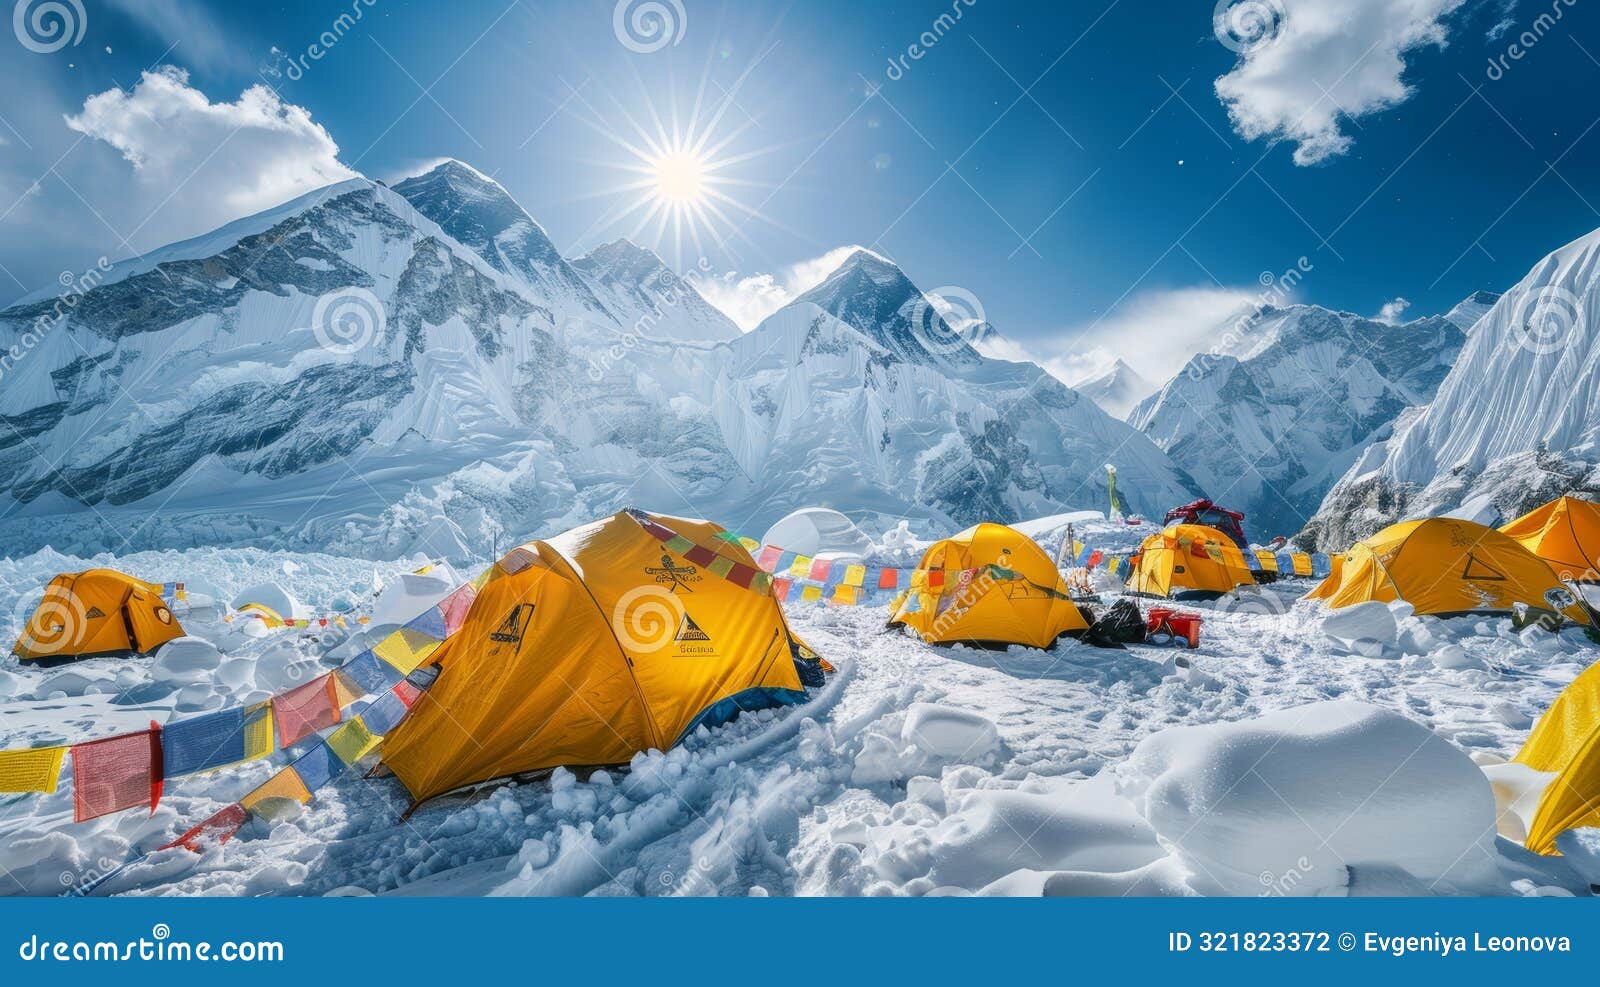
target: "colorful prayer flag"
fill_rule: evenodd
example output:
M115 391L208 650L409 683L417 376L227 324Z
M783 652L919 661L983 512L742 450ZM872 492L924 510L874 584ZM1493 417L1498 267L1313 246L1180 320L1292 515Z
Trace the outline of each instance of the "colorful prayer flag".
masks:
M222 710L200 716L172 721L161 731L164 777L176 777L267 756L273 751L273 724L270 703L261 703L254 706Z
M33 792L52 793L56 790L66 747L50 747L20 750L0 751L0 792L9 793Z
M303 805L310 801L311 793L291 766L284 768L266 782L240 800L239 805L248 812L255 812L257 806L268 799L279 798L290 799Z
M324 675L306 684L271 699L281 748L288 748L313 733L338 723L340 719L332 675Z
M72 746L75 821L79 823L138 805L148 805L153 811L159 801L162 781L160 728L152 723L152 729L79 744Z

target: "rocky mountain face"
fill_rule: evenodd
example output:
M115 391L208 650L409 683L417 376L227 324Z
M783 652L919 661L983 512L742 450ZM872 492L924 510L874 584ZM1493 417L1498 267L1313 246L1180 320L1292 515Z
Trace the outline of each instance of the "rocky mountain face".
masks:
M865 519L925 518L933 534L980 518L1006 520L1104 501L1103 462L1114 461L1133 507L1151 514L1193 494L1195 484L1149 441L1030 364L985 359L941 321L898 267L864 253L746 337L648 250L617 241L569 263L503 188L465 165L449 162L391 189L361 178L331 186L214 232L124 263L62 298L38 297L0 312L0 348L20 354L0 375L0 551L15 554L47 545L79 552L209 544L277 545L383 557L420 552L454 558L486 555L512 538L548 533L628 504L705 516L756 531L799 504L838 505Z
M1345 468L1407 408L1431 400L1465 340L1461 329L1450 319L1431 317L1396 326L1307 304L1260 312L1230 355L1199 354L1171 381L1135 409L1129 419L1196 479L1212 500L1247 513L1246 530L1257 541L1300 531Z
M1395 521L1450 512L1491 523L1516 516L1563 492L1600 493L1600 233L1599 229L1549 254L1475 322L1463 350L1432 399L1402 413L1344 472L1302 534L1301 543L1339 549Z

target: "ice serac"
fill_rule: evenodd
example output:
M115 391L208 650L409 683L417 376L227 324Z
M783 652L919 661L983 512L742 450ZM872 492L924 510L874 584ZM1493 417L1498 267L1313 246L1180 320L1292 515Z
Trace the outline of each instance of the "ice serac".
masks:
M1090 399L1114 417L1125 420L1139 403L1158 389L1119 357L1109 369L1074 384L1074 389Z
M696 269L683 276L669 268L655 253L622 238L600 246L572 263L584 275L604 304L632 336L688 342L719 342L737 338L741 333L735 323L701 296L693 283Z
M1597 230L1546 256L1476 322L1460 355L1430 404L1408 410L1341 476L1302 535L1302 543L1338 548L1397 520L1453 512L1490 523L1518 515L1563 492L1600 493L1600 239Z
M560 253L546 232L497 181L452 158L423 173L395 184L394 191L405 197L420 214L437 224L444 232L474 252L496 269L518 279L561 309L602 309L589 284Z
M1195 478L1213 500L1247 512L1247 532L1259 541L1300 531L1339 476L1406 407L1429 402L1456 358L1465 338L1456 324L1445 318L1424 318L1396 326L1307 304L1262 310L1229 355L1199 354L1159 391L1140 404L1129 419Z

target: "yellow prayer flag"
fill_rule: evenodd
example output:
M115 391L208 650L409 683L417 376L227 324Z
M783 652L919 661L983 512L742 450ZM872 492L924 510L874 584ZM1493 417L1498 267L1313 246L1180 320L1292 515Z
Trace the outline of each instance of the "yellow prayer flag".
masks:
M341 762L347 765L353 765L377 746L381 739L370 732L358 717L351 720L330 735L326 742Z
M20 750L0 751L0 792L11 793L32 792L53 793L56 789L62 763L67 747L51 747Z
M853 564L846 567L845 575L843 581L845 585L853 587L861 587L864 583L866 572L866 566L858 564Z
M262 785L242 798L239 804L248 811L254 811L257 805L269 799L276 798L288 799L304 804L310 802L311 794L292 767L286 767L279 772Z

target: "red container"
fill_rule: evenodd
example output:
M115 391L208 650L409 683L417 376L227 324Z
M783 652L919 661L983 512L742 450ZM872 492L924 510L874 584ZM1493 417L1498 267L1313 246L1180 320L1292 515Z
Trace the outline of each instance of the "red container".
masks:
M1168 633L1175 637L1185 639L1190 649L1198 648L1200 640L1200 630L1203 620L1202 615L1172 610L1168 608L1153 608L1148 611L1146 619L1148 629L1151 634Z

